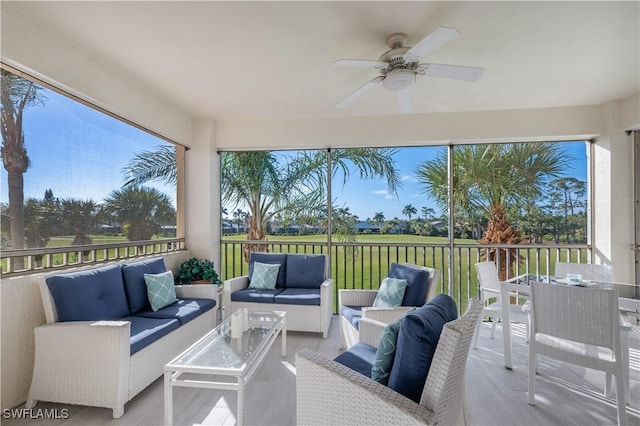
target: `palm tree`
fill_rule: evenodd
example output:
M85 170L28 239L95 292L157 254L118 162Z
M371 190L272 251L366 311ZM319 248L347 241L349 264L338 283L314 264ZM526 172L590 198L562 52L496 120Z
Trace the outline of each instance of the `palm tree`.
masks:
M550 177L556 177L566 164L564 152L555 144L542 142L536 143L466 145L455 147L454 158L453 193L455 210L463 216L482 210L488 217L487 231L479 242L489 244L519 244L522 238L518 229L512 226L505 213L508 205L522 205L533 197L539 196L544 185ZM448 206L447 154L443 149L435 159L421 164L415 170L419 181L424 185L424 192L430 195L444 211ZM507 265L506 251L502 250L499 256L500 260L499 270L503 280L511 270L512 265ZM499 253L493 248L489 253L489 258L495 260ZM516 250L511 250L511 260L517 259Z
M96 220L97 204L92 200L64 199L61 202L61 217L65 224L66 231L74 233L74 238L71 245L89 245L93 242L89 235L95 226Z
M113 191L105 201L105 210L116 217L116 219L127 227L127 237L129 241L141 241L148 240L161 229L162 225L175 222L175 211L168 196L153 188L135 186Z
M383 213L381 212L376 212L374 215L373 219L372 219L374 223L375 224L379 226L384 223L385 219L385 217Z
M156 151L142 151L134 156L123 169L125 183L123 184L123 188L138 186L151 180L172 184L177 183L177 175L176 152L175 147L171 146L162 145L156 147Z
M2 137L2 144L0 152L7 174L11 245L11 249L23 249L25 244L24 225L24 180L23 175L31 164L25 146L25 137L23 129L23 112L28 106L43 105L46 98L40 91L41 88L33 83L2 68L1 73L0 89L1 121L0 129ZM22 256L14 258L16 269L22 269Z
M271 151L233 152L223 152L221 158L223 205L242 205L250 210L247 240L264 240L267 224L275 215L286 210L298 216L316 217L326 210L327 151L318 151L299 151L296 157L283 158L281 163ZM400 177L394 165L393 157L397 150L382 148L359 148L355 149L335 149L331 151L333 178L341 171L345 185L352 172L350 165L354 166L361 179L385 178L389 191L395 194L400 184ZM175 151L165 149L154 152L142 152L134 157L123 170L126 177L125 188L153 180L162 180L166 182L176 182L176 160Z
M406 216L407 216L409 221L411 220L411 216L417 213L417 209L413 206L410 204L406 204L408 205L405 205L402 211L402 214Z
M286 211L289 217L321 218L327 208L326 204L327 156L325 151L299 151L296 156L278 158L270 151L257 151L253 152L225 152L222 156L222 191L224 204L230 203L247 206L250 212L249 226L247 240L265 240L266 225L274 216ZM361 148L363 149L338 149L330 151L334 174L341 169L344 185L352 172L349 165L354 165L362 178L384 177L391 192L395 193L399 183L399 176L393 164L393 156L397 150ZM251 247L245 246L245 258L251 250L260 250L262 246Z

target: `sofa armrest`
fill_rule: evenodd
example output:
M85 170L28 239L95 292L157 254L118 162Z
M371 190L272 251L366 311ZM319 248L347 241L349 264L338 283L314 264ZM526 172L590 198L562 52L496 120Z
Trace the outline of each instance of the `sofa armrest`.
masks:
M297 424L311 425L346 424L387 425L393 424L412 425L429 423L433 415L431 411L387 387L368 378L346 367L308 349L304 349L296 354Z
M333 313L333 281L330 277L321 284L320 289L320 304L321 302L320 311L320 324L321 330L323 334L323 338L327 338L330 324Z
M224 281L224 303L226 311L230 316L231 302L231 294L236 291L241 289L248 288L249 284L249 280L248 275L237 277L230 279Z
M372 306L376 296L378 292L377 290L350 290L340 289L339 292L339 306Z
M403 316L408 312L415 308L410 306L399 306L397 307L364 307L362 310L362 318L366 318L371 319L382 322L388 324L395 321Z
M27 405L33 406L38 399L56 402L62 398L64 403L109 407L114 408L114 416L123 410L128 397L130 354L130 321L80 321L78 322L61 322L42 325L34 329L35 341L35 353L33 377Z
M220 292L221 288L217 285L205 284L190 284L185 285L175 285L176 295L179 298L194 298L211 299L216 301L216 309L220 309Z

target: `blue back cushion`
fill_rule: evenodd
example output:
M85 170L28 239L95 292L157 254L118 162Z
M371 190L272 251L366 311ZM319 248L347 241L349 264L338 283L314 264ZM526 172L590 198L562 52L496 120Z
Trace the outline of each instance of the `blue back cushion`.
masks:
M325 266L326 257L323 255L298 255L288 254L287 259L285 286L288 288L307 288L318 289L324 280Z
M429 272L425 270L410 266L396 263L392 263L389 270L388 277L392 278L403 279L407 280L407 285L401 306L421 306L425 304L426 294L427 296Z
M276 283L276 288L285 288L285 280L287 253L265 253L253 252L250 254L249 271L248 277L250 282L253 275L254 262L269 264L279 264L280 266Z
M398 337L396 353L389 378L388 387L419 403L429 370L444 323L457 319L457 310L456 305L452 298L445 294L440 294L425 305L407 314L402 324Z
M147 287L144 278L144 274L158 274L166 271L166 267L162 258L158 258L122 265L122 274L129 307L131 314L135 314L140 311L150 309L147 291Z
M120 265L113 265L105 267L72 273L52 276L45 280L54 301L59 321L89 321L118 319L130 314L123 283Z

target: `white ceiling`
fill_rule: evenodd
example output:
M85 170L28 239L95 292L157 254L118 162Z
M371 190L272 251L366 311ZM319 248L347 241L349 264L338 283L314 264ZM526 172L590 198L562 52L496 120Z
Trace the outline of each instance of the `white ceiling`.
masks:
M393 32L406 32L410 47L439 26L455 27L462 36L422 60L430 62L483 67L486 73L477 83L419 76L413 92L417 113L516 109L599 104L629 96L640 90L640 2L627 2L84 2L21 2L10 5L106 67L143 84L194 116L221 119L259 119L398 114L395 95L378 86L344 109L337 110L334 104L378 73L371 69L332 68L332 61L343 58L375 60L388 49L384 39Z

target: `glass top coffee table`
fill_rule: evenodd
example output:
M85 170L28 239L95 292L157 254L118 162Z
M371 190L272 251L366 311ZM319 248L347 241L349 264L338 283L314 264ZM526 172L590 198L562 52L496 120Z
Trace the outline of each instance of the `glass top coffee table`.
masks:
M167 364L164 369L164 425L171 425L173 421L173 386L236 390L238 403L237 412L237 425L242 425L244 418L243 410L245 386L259 367L279 332L282 336L281 356L286 356L286 312L274 311L270 312L248 312L248 328L238 337L232 337L231 316ZM201 377L194 378L193 374L230 377L229 381L202 380Z

